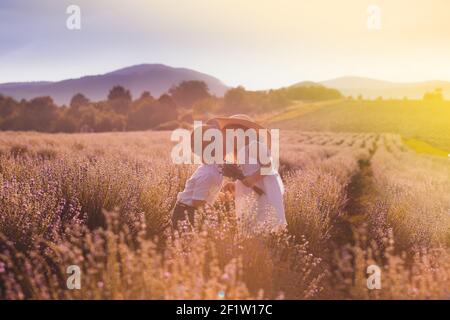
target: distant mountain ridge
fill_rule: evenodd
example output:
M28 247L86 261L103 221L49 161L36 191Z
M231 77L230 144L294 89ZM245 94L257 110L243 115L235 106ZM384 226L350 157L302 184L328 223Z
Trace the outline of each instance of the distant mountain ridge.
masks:
M131 91L132 95L136 98L144 91L149 91L156 97L166 92L173 86L178 84L183 81L194 80L204 81L208 86L211 93L216 95L221 96L225 93L228 87L215 77L194 70L183 68L176 68L160 64L140 64L116 70L105 74L84 76L76 79L70 79L53 82L45 81L8 83L0 84L0 93L18 99L29 99L38 96L51 96L57 104L68 104L73 95L80 92L90 99L94 101L102 100L106 98L110 89L116 85L122 85Z
M422 82L400 83L361 77L355 77L341 77L320 82L322 84L328 87L337 89L347 96L351 95L355 97L361 95L365 98L376 98L380 96L384 98L402 98L406 97L412 99L421 99L426 92L432 91L437 88L441 88L445 97L450 99L450 82L444 81L426 81Z
M291 87L322 87L325 86L321 84L316 82L310 81L302 81L297 83L296 83L290 86Z

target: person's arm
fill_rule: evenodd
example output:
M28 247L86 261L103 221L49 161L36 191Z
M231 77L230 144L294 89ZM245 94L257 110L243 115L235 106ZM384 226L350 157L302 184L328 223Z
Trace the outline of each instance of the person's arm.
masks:
M246 186L250 188L252 187L261 180L263 179L264 175L261 174L261 168L270 168L271 166L271 162L267 163L269 164L263 164L259 163L260 167L255 173L246 177L242 180L242 183Z
M247 176L243 179L241 181L245 186L250 188L252 187L264 177L265 176L261 175L261 171L259 168L254 174Z

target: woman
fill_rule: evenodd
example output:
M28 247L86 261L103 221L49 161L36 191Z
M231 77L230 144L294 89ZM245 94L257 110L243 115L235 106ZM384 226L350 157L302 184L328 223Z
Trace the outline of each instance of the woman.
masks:
M239 161L238 163L242 169L245 179L235 182L235 201L236 213L238 217L245 222L261 224L262 223L268 223L273 226L286 226L286 221L283 200L284 187L281 179L278 173L273 166L273 162L270 153L270 138L268 138L266 143L257 135L253 138L248 135L244 146L237 150L237 140L233 141L229 139L225 140L227 144L233 143L234 147L234 162ZM226 129L252 129L257 131L264 128L253 121L246 115L235 115L228 118L217 118L211 119L208 123L213 123L221 129L225 137L227 137ZM258 195L252 188L255 186L263 190L263 195ZM269 161L262 161L261 154ZM258 150L255 155L254 150Z

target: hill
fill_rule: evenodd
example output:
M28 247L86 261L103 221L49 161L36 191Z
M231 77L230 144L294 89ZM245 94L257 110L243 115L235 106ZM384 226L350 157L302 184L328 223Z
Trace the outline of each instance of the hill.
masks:
M54 82L36 82L10 83L0 84L0 93L18 99L29 99L38 96L51 96L57 104L68 104L73 95L77 93L82 93L90 99L95 101L105 99L110 89L116 85L121 85L129 89L134 97L138 97L143 91L150 91L154 96L158 96L165 92L174 85L186 80L197 80L204 81L208 86L211 93L220 96L224 94L227 88L220 80L209 75L185 68L175 68L160 64L141 64L124 68L111 72L99 75L94 75L86 76L76 79L70 79Z
M294 87L323 87L323 85L319 83L311 81L303 81L294 84L290 86L291 88Z

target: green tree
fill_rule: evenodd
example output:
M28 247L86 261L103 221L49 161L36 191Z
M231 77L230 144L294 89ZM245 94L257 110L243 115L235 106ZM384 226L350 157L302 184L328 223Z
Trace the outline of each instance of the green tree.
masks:
M127 128L131 130L145 130L153 128L158 125L170 121L178 119L178 112L176 104L171 97L167 95L163 95L157 100L155 100L151 97L141 98L134 103L133 110L129 115Z
M177 104L182 107L191 107L196 102L203 99L210 97L209 91L208 87L205 82L201 81L197 81L193 80L194 81L182 81L179 85L172 87L169 91L170 95Z
M55 123L58 118L58 107L54 103L51 97L38 97L33 99L26 103L25 108L22 115L24 128L26 130L32 130L49 132L53 131Z
M108 98L108 102L111 110L117 113L121 114L125 114L129 113L131 104L132 98L130 91L121 86L115 86L109 91Z
M224 97L224 108L226 112L232 113L236 112L241 111L246 108L246 96L247 96L245 88L241 86L237 86L239 87L229 89L225 94Z
M130 91L121 86L114 86L109 92L108 96L108 100L110 101L119 100L124 100L131 101L132 99Z
M76 110L81 107L84 106L88 105L90 102L90 100L82 94L80 93L76 93L72 98L70 102L70 108L74 110Z
M432 92L426 92L423 97L423 100L428 101L442 101L444 100L443 93L441 88L437 88Z
M18 104L15 100L9 97L4 96L0 94L0 116L1 118L5 118L13 114L14 111Z

